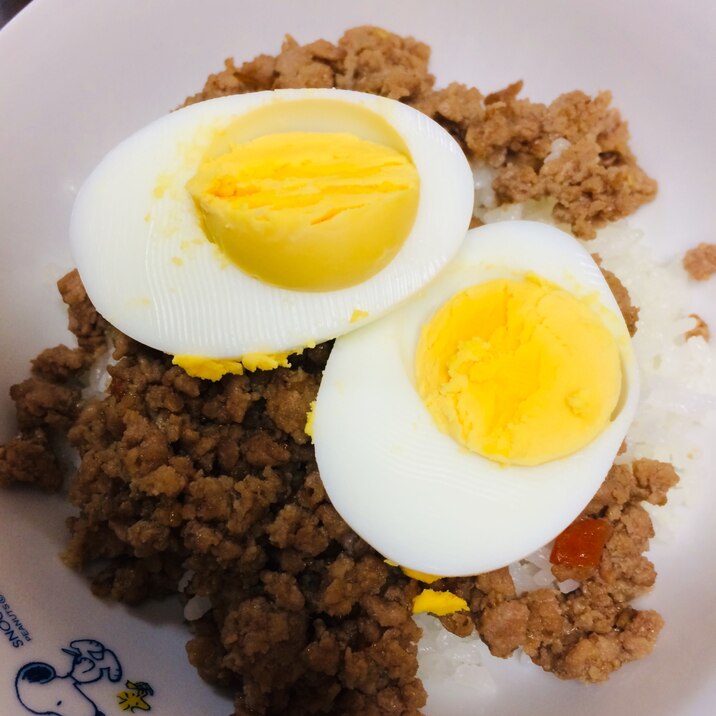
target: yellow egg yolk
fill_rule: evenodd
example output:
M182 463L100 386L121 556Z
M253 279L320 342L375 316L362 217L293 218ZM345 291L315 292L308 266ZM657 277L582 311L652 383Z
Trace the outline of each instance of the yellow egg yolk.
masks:
M313 434L315 414L316 400L310 402L309 410L306 414L306 420L304 430L305 434L310 438L313 443Z
M536 276L518 280L494 280L461 291L439 309L421 333L416 354L416 375L418 392L440 429L466 448L497 462L521 465L535 465L566 456L585 446L607 426L620 397L622 378L617 341L588 303Z
M405 567L401 567L402 572L408 577L424 583L431 584L436 581L437 581L443 578L438 575L434 575Z
M448 591L443 592L430 589L424 589L413 601L412 610L414 614L428 612L437 616L442 616L460 611L470 611L467 602L462 598Z
M397 563L388 559L384 559L384 562L390 566L395 567L399 567L404 574L410 578L429 584L430 584L443 578L444 577L427 573L401 566Z
M286 132L264 135L233 146L216 157L209 153L187 186L200 213L207 236L243 271L262 281L288 289L314 291L338 290L365 281L386 266L399 251L414 224L419 198L419 176L410 158L395 148L345 133L331 132Z
M251 353L236 359L216 359L198 356L184 355L173 356L172 364L182 367L188 375L206 380L217 381L227 374L242 375L246 369L251 372L258 370L272 370L279 367L290 367L288 360L289 353L266 354L262 353Z

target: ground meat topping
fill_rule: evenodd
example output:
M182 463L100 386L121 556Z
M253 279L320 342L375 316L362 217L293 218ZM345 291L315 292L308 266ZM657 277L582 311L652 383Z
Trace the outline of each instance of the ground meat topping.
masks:
M708 244L702 243L692 249L689 249L684 256L683 263L684 267L689 275L698 281L706 281L712 274L716 273L716 244Z
M637 326L639 315L639 308L633 305L629 292L616 275L602 266L602 260L599 254L592 254L592 257L599 267L615 299L626 324L629 334L633 337L637 330Z
M49 492L57 491L61 488L64 476L57 459L51 450L46 431L41 428L37 428L11 440L4 445L0 446L0 486L7 487L14 483L29 483Z
M707 280L712 274L716 273L716 244L701 243L697 246L687 251L683 259L683 265L685 269L692 278L701 281Z
M694 313L689 316L694 319L695 324L693 328L692 328L684 334L686 340L696 337L701 337L705 341L710 341L710 330L708 325L699 315Z
M87 296L77 270L73 270L58 281L58 288L63 300L68 307L69 329L76 337L80 348L93 358L106 349L106 331L108 327L106 321L99 315Z
M329 351L324 346L295 358L295 368L227 377L216 383L189 378L165 356L110 331L120 360L109 368L111 379L106 398L81 403L74 367L76 355L66 348L43 354L34 362L48 378L32 377L12 390L24 434L0 449L0 483L33 482L46 489L57 489L63 480L44 431L51 429L65 430L83 458L69 496L80 512L68 521L71 537L63 559L76 570L103 559L105 566L92 582L95 594L131 604L175 592L186 569L192 574L185 594L209 597L213 608L197 625L187 653L206 679L238 689L237 713L308 713L317 706L332 713L417 713L426 696L416 677L418 631L409 609L416 589L352 532L327 500L303 426ZM84 317L92 316L79 285L67 279ZM45 367L65 364L72 370L63 371Z
M431 90L435 78L428 72L428 63L430 51L427 45L410 37L404 38L376 27L363 26L348 30L339 41L338 46L346 51L345 58L338 79L337 86L341 88L378 94L397 100L416 100L425 92Z
M335 45L322 39L302 46L288 36L277 56L262 55L237 67L232 59L226 59L224 70L209 77L202 91L186 100L187 104L230 94L289 87L336 87L378 94L411 104L441 123L462 145L472 162L485 164L495 170L493 185L498 203L548 198L553 202L553 218L570 225L574 233L581 238L593 238L598 227L629 214L656 195L656 183L640 167L628 146L629 130L616 109L611 106L611 93L603 92L593 98L579 91L563 94L548 106L520 98L521 80L484 97L478 89L456 83L434 90L434 77L428 72L429 46L412 38L399 36L376 27L365 26L349 29ZM559 143L563 146L560 152L554 150Z
M527 636L527 632L530 610L525 604L515 601L509 601L500 603L483 611L478 621L478 628L481 638L488 644L493 655L504 658L511 656L514 651L525 644Z
M627 290L616 275L603 268L601 270L608 285L613 294L621 312L628 329L630 336L634 336L637 330L637 325L639 313L639 308L633 305L629 294Z
M77 348L71 349L64 345L59 345L55 347L43 350L32 362L32 372L40 377L53 381L64 381L71 377L76 376L88 366L91 362L86 352Z
M10 396L16 405L18 425L23 430L39 427L60 428L69 428L77 414L81 395L80 389L74 386L61 384L32 376L21 383L11 387Z

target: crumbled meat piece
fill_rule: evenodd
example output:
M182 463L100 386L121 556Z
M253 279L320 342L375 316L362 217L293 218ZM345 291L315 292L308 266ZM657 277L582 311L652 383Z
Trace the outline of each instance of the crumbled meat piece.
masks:
M595 252L592 257L599 267L615 299L629 331L630 336L634 336L637 330L637 326L639 314L639 308L633 305L631 299L629 292L616 275L602 266L602 257Z
M610 470L606 478L595 495L582 512L581 517L598 516L605 516L611 519L617 519L621 512L622 507L631 499L634 482L633 472L628 465L620 464L614 464Z
M182 572L179 560L171 553L167 559L154 554L147 558L115 558L114 562L92 580L92 591L97 597L108 598L131 605L138 604L150 598L159 598L176 593L179 580Z
M301 590L295 577L289 574L278 572L265 572L261 574L261 580L267 593L275 602L279 608L289 611L299 612L303 610L305 605L305 598Z
M520 598L520 602L526 606L528 610L527 629L525 641L523 645L523 650L544 668L546 654L559 653L565 633L570 631L569 626L564 614L565 608L563 595L555 589L545 588L528 592Z
M363 595L369 595L377 593L387 578L388 569L382 560L375 556L367 557L357 562L346 555L341 555L329 566L324 580L325 585L319 596L321 610L327 614L340 616L348 614Z
M568 650L560 661L559 670L555 672L560 678L576 679L586 682L598 682L606 680L612 672L625 663L648 655L652 650L656 639L663 625L663 620L656 612L649 610L635 613L632 619L618 631L602 634L592 634L579 640Z
M697 314L694 313L689 316L694 319L695 323L694 327L687 331L684 336L686 340L696 337L700 337L707 342L710 340L710 330L708 324Z
M611 93L601 91L594 99L579 90L560 95L551 105L548 123L550 131L572 143L579 141L585 135L593 136L603 152L619 152L625 149L629 136L626 124L622 121L617 110L611 107Z
M552 213L556 220L570 224L575 234L580 237L589 239L595 237L596 229L611 221L628 215L642 204L654 198L657 184L651 179L634 163L627 163L606 167L600 162L601 146L591 137L585 137L565 149L558 158L545 163L540 175L544 182L544 194L557 200Z
M591 566L577 566L562 564L552 564L551 571L555 579L559 582L563 582L569 580L574 580L580 582L584 582L596 573L597 567Z
M292 370L286 369L277 369L277 380L271 382L266 391L266 413L281 431L289 434L294 441L299 444L305 444L309 439L305 432L306 421L311 402L315 399L317 393L319 380L318 376L307 374L301 368Z
M416 105L420 110L434 118L439 117L457 125L480 121L485 117L484 99L479 90L459 83L451 83L446 88L421 95L421 101Z
M200 676L207 682L218 686L226 687L238 684L237 675L223 664L226 652L221 643L216 623L209 615L205 615L203 618L192 623L193 638L187 643L186 648L189 661L197 670Z
M701 281L707 280L712 274L716 273L716 244L701 243L697 246L687 251L683 259L683 265L685 269L692 278Z
M50 492L59 490L63 482L63 473L52 450L45 430L41 428L36 428L0 446L0 486L7 487L14 483L28 483Z
M60 428L68 428L77 414L81 395L80 389L76 387L53 382L37 377L31 377L19 384L11 386L10 395L16 406L18 424L21 430L30 429L37 427Z
M596 229L608 222L630 214L640 205L653 199L656 192L656 184L638 165L627 144L629 136L627 126L615 109L610 107L611 94L603 91L593 99L578 91L559 96L550 106L544 128L552 139L564 138L571 144L557 158L544 164L540 173L545 179L545 194L557 200L553 212L555 219L570 223L575 234L584 238L593 238Z
M498 174L509 166L529 166L536 169L539 158L547 155L549 148L549 140L542 131L547 109L544 105L514 98L503 101L496 101L486 105L485 125L469 126L466 136L468 148L490 165L498 169Z
M654 505L666 505L668 491L678 483L679 478L671 464L646 458L642 458L635 461L632 465L633 473L639 492L637 493L640 498Z
M365 26L349 29L337 43L346 53L342 68L338 71L336 86L340 88L373 93L399 100L416 100L424 93L432 88L434 79L427 70L430 51L428 46L409 37L405 38L376 27Z
M506 104L516 99L518 95L522 90L524 84L522 80L519 80L510 84L506 87L491 93L485 97L485 104L488 105L499 103Z
M325 88L333 86L335 81L335 75L327 56L326 46L331 46L323 40L301 47L292 37L288 36L282 46L281 53L276 57L274 89L295 88Z
M466 139L466 126L482 121L485 114L484 99L478 88L471 88L459 83L452 83L443 89L423 94L415 104L416 108L442 124L464 148Z
M202 91L186 99L182 106L189 105L209 99L236 94L273 89L275 74L276 57L260 54L254 60L247 62L237 68L232 58L227 58L224 63L224 70L209 76Z
M635 610L629 609L624 611L628 616L624 623L619 625L622 630L620 640L623 651L628 654L631 660L638 660L650 654L653 649L656 639L664 624L662 617L652 609L639 612Z
M505 567L500 569L478 575L475 580L476 586L484 595L481 600L481 606L493 606L505 600L514 598L516 595L514 584L508 568Z
M32 362L32 372L51 381L59 380L64 381L78 374L88 366L89 362L87 353L79 348L71 349L63 344L43 350Z
M535 169L529 165L510 164L503 167L493 180L492 187L499 203L516 203L526 201L536 196L539 192L540 179Z
M460 637L466 637L473 633L475 626L473 616L466 612L456 612L439 617L441 623L446 630Z
M582 512L582 517L605 517L613 522L619 520L626 505L630 502L636 502L644 500L656 505L665 505L668 490L678 483L679 478L671 464L641 457L630 465L616 464L610 469L607 477L594 497Z
M73 270L58 281L58 288L63 300L68 307L69 329L76 337L80 348L94 358L106 348L106 340L107 323L98 313L90 301L83 286L77 270Z
M287 447L279 443L263 432L258 432L247 438L242 445L242 449L248 463L253 466L272 466L278 464L287 462L290 458L290 453Z
M525 643L530 612L529 608L523 603L518 601L506 601L485 609L479 617L478 626L481 637L487 644L492 654L499 657L506 658Z
M294 504L289 504L282 508L274 520L267 528L267 534L272 544L282 549L290 548L307 557L313 557L325 551L331 541L328 534L316 515Z
M619 307L627 327L630 336L634 336L637 330L637 325L639 314L639 308L633 305L629 294L627 290L616 275L610 271L600 267L606 281Z

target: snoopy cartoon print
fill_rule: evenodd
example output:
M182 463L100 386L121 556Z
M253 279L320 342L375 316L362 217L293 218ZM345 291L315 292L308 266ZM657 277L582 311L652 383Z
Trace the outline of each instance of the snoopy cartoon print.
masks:
M51 665L43 662L31 662L21 667L16 676L15 687L18 700L27 711L38 716L106 716L83 690L83 686L105 679L110 682L119 682L122 676L122 667L114 652L104 646L101 642L91 639L79 639L71 642L68 647L61 650L72 659L67 673L61 674Z

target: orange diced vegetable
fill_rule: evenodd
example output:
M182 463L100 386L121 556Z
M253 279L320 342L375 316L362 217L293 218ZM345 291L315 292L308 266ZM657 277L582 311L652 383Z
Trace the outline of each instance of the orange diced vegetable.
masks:
M607 520L587 518L576 521L564 530L556 539L550 557L550 563L557 565L565 565L569 567L595 567L599 564L603 550L610 533L610 526Z

